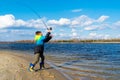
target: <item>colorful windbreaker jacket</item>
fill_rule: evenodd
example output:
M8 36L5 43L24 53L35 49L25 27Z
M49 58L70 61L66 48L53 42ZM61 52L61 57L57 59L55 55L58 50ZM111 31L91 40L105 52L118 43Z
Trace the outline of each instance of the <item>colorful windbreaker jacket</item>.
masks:
M39 45L43 46L45 42L48 42L52 37L49 35L52 33L49 32L45 35L47 36L40 36L36 35L34 39L35 41L36 46L41 46Z

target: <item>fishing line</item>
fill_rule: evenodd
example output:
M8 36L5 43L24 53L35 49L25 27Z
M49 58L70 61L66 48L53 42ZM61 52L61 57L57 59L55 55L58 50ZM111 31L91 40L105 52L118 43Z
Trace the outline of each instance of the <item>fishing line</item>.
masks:
M43 21L41 16L39 15L37 11L27 4L19 2L19 5L21 5L29 9L39 18L40 18L40 19L46 28L48 30L52 30L52 27L48 28L47 24ZM17 2L17 4L18 4L18 3Z

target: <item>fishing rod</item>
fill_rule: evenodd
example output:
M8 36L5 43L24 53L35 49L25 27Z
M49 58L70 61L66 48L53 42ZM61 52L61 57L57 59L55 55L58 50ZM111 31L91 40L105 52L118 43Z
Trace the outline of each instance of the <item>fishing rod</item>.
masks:
M43 21L41 16L37 13L37 11L30 6L24 3L19 2L22 3L20 4L27 8L31 10L39 19L40 17L40 19L46 28L48 30L52 30L52 27L48 28L47 24Z
M51 30L53 28L49 27L51 28L48 28L47 24L43 21L41 17L33 8L29 7L28 7L30 10L38 16L38 18L40 18L42 22L48 31L50 29Z

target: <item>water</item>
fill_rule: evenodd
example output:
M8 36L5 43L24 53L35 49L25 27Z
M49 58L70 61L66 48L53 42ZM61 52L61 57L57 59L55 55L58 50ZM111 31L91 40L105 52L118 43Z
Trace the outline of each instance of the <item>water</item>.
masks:
M45 45L45 53L47 57L46 57L48 61L53 63L54 67L55 66L65 74L71 78L75 80L110 80L120 80L120 45L119 43L115 44L117 43L102 44L96 43L50 43ZM21 51L25 51L28 53L33 54L34 44L28 43L12 43L10 44L0 44L0 49L3 50L12 50Z

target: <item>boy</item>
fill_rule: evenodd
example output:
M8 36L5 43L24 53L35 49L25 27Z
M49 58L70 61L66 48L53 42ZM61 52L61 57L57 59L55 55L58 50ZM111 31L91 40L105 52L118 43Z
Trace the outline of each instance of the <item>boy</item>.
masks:
M49 41L52 37L50 34L51 34L51 30L48 30L47 34L45 35L47 36L43 36L41 31L36 31L35 35L36 33L35 38L35 43L36 45L34 51L34 61L35 62L31 63L30 62L29 71L33 72L31 71L34 71L34 68L37 63L38 63L40 58L41 58L40 67L41 70L43 66L43 68L45 68L44 64L44 60L45 58L43 53L44 51L44 43Z

